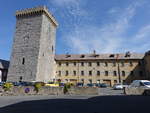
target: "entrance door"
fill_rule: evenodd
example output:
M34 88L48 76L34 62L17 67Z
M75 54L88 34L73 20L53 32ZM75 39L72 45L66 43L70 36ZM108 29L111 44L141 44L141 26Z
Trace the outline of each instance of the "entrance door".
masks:
M77 83L77 79L70 79L70 83L74 84L75 86Z
M111 85L111 80L103 80L103 83L107 84L110 88Z

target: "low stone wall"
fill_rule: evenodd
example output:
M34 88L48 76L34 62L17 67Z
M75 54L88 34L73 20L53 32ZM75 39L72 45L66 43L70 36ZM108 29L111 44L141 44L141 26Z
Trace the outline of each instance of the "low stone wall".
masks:
M27 95L64 95L64 94L63 87L44 87L40 88L38 93L36 92L34 87L32 86L26 86L18 87L20 86L16 86L12 87L9 91L4 91L0 86L0 95L2 96L13 95L11 96ZM65 95L98 95L98 88L88 87L72 87L70 88L69 88L67 93Z
M98 95L98 88L94 87L72 87L68 90L68 94L72 94L75 95L73 94L78 95Z

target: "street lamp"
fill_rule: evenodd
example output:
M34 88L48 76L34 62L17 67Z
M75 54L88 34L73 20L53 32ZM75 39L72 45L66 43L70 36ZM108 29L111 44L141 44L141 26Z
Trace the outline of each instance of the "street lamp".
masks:
M121 79L120 72L119 59L118 61L119 55L120 54L117 54L116 61L117 61L117 65L118 75L119 83L121 83Z

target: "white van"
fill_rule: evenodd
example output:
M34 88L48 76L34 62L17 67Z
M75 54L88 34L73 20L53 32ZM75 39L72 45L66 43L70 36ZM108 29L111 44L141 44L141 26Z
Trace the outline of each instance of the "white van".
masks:
M125 88L125 94L130 95L149 95L150 93L150 81L146 80L134 80L131 84L130 86L129 84L129 86Z

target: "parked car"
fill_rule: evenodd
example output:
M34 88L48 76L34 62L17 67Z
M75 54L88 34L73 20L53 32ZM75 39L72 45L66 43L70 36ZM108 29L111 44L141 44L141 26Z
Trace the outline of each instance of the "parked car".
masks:
M100 83L96 83L95 86L97 87L101 87L101 84Z
M4 86L2 85L6 82L0 82L0 86Z
M21 86L21 83L19 82L10 82L15 86Z
M45 86L55 87L59 87L59 84L58 83L50 82L48 83L46 83Z
M83 83L77 83L76 86L79 87L83 87Z
M23 82L19 82L18 85L19 86L32 86L36 83L35 82L31 82L21 81Z
M115 84L113 87L114 90L122 90L124 86L121 84Z
M93 87L93 84L92 83L88 83L87 86L88 87Z
M109 86L105 83L101 83L100 86L102 88L107 88Z
M130 95L150 95L150 81L146 80L135 80L130 84L132 85L130 85L124 89L125 94Z
M61 87L64 87L65 83L59 83L60 88Z

